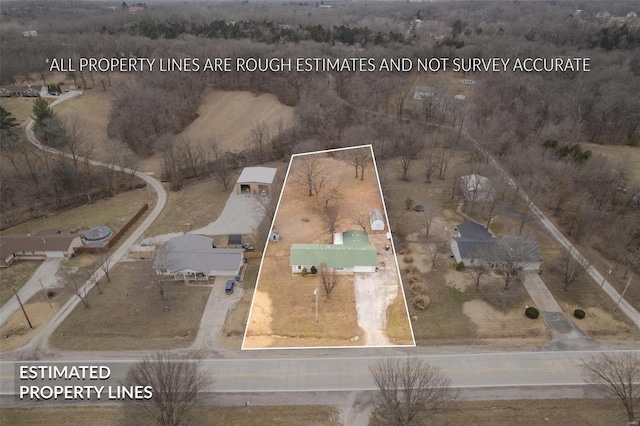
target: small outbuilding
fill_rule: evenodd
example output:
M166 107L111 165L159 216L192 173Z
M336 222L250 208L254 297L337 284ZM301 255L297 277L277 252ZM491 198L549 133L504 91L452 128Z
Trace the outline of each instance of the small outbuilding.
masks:
M384 218L380 210L376 209L372 209L370 213L370 224L372 231L384 231L385 229L385 223Z
M243 170L236 184L238 194L269 195L271 194L271 187L274 180L277 169L265 167L246 167Z

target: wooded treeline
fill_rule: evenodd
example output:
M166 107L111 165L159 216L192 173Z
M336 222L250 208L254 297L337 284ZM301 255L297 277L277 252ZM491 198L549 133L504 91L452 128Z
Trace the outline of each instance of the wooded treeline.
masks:
M634 10L630 2L538 2L332 3L330 9L311 3L184 3L150 4L147 10L131 13L106 9L107 4L34 2L7 2L2 9L3 26L0 30L3 54L0 70L3 83L29 78L37 73L45 80L50 78L43 57L121 57L332 57L412 58L447 57L591 57L591 71L579 73L477 73L467 76L476 82L471 96L463 102L454 101L449 87L435 85L433 95L416 105L410 105L415 74L380 72L314 72L146 73L128 76L124 85L116 87L108 135L141 156L163 152L165 177L178 189L184 179L212 172L224 179L226 168L288 157L292 153L372 142L378 158L399 157L406 180L410 165L423 162L432 174L436 165L444 166L448 149L459 147L464 129L498 158L541 205L549 208L576 240L589 233L612 258L612 234L626 257L640 244L640 226L633 196L638 190L628 167L593 156L577 163L572 156L561 157L543 145L551 139L568 152L581 142L638 145L640 141L640 37L640 20L626 15ZM275 94L282 103L297 107L294 125L267 132L256 122L247 150L231 153L217 151L213 140L208 150L195 151L176 135L195 118L200 96L213 88ZM72 72L70 76L80 88L107 88L113 84L109 73ZM453 130L435 137L427 123L450 126ZM38 37L22 38L22 30L38 29Z

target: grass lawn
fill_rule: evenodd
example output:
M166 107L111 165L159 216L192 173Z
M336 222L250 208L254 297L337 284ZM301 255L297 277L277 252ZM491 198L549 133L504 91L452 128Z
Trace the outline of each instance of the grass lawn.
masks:
M221 338L224 344L230 348L236 349L240 349L242 345L242 338L244 334L251 304L254 292L260 263L259 259L250 259L244 274L243 279L240 284L245 291L241 299L235 305L229 313L224 324Z
M398 288L398 296L392 304L387 309L387 322L385 332L391 344L398 345L413 345L413 340L406 337L411 335L411 327L407 320L407 308L405 304L404 294L402 294L402 287L399 283Z
M35 98L25 97L20 97L16 98L0 98L0 105L14 116L20 127L26 127L33 115L33 107Z
M101 281L102 295L94 288L88 296L89 309L79 304L52 336L51 342L54 347L67 350L145 350L183 348L188 346L194 341L211 288L206 286L186 286L181 282L165 282L164 287L168 301L162 302L156 282L156 276L149 261L121 262L110 272L111 282ZM163 306L169 306L169 311L165 312Z
M329 298L326 294L319 276L310 276L290 275L289 257L265 257L260 278L260 284L249 323L244 347L255 347L253 337L267 336L275 341L272 346L312 346L355 345L359 343L350 339L361 334L357 321L353 283L353 277L344 275L338 277L338 284L333 290ZM315 321L315 302L314 291L318 288L318 322ZM267 327L264 321L268 318Z
M168 199L165 208L161 214L148 229L145 234L149 236L159 235L174 232L182 232L186 230L185 223L191 223L191 229L201 228L216 220L224 208L230 194L235 188L234 184L240 172L234 171L229 189L225 190L222 184L214 177L188 182L180 191L167 191Z
M288 425L311 426L337 426L341 424L338 420L338 410L330 406L269 406L229 407L224 406L196 407L191 414L192 421L188 424L199 425L254 426ZM5 408L0 411L0 424L7 425L37 425L41 426L56 425L74 425L83 426L89 424L97 426L117 425L122 416L122 408L115 406L107 407L79 407Z
M8 268L0 269L0 306L4 305L14 294L12 289L19 291L42 263L41 261L17 261Z
M110 226L114 232L127 222L141 207L148 199L148 193L146 187L121 193L109 198L101 199L89 204L50 214L45 218L29 221L1 231L2 235L18 233L27 233L39 228L59 228L67 230L82 227L90 228L94 226L103 225Z
M570 426L598 426L606 424L626 424L626 417L618 402L604 399L553 399L555 400L463 401L457 410L435 416L431 419L433 424L444 425L458 425L469 424L487 426L517 425L525 423ZM330 406L253 406L247 407L226 407L216 406L195 408L192 414L194 425L261 426L283 425L316 426L324 425L339 426L339 408ZM0 423L4 425L38 426L71 425L83 425L90 424L98 426L117 425L122 411L117 405L107 407L51 407L29 408L3 408L0 412Z

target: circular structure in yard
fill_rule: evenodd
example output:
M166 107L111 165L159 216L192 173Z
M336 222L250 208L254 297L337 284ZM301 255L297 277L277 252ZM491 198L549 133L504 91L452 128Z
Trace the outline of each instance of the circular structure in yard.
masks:
M415 204L413 207L414 210L420 212L424 211L425 207L424 205L419 204Z
M104 240L108 238L112 235L112 230L107 226L100 226L89 229L85 234L85 239L88 241L99 241Z

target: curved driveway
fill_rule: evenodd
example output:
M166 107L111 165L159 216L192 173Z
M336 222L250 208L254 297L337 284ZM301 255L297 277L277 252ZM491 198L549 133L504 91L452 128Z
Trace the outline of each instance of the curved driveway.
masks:
M111 255L111 267L123 259L129 250L161 213L167 201L167 194L161 182L145 173L90 159L88 163L95 166L105 167L115 170L136 175L152 187L157 194L157 200L155 206L142 222L120 246ZM39 331L23 349L29 350L46 349L49 337L80 301L78 297L71 297L58 311L52 319L43 327ZM34 122L32 119L25 129L27 139L41 150L73 159L71 155L43 145L37 139L34 133ZM84 285L83 290L86 294L104 275L103 269L98 269ZM51 108L66 100L82 94L82 92L76 91L64 95L51 104ZM82 157L75 157L82 161L86 160Z

